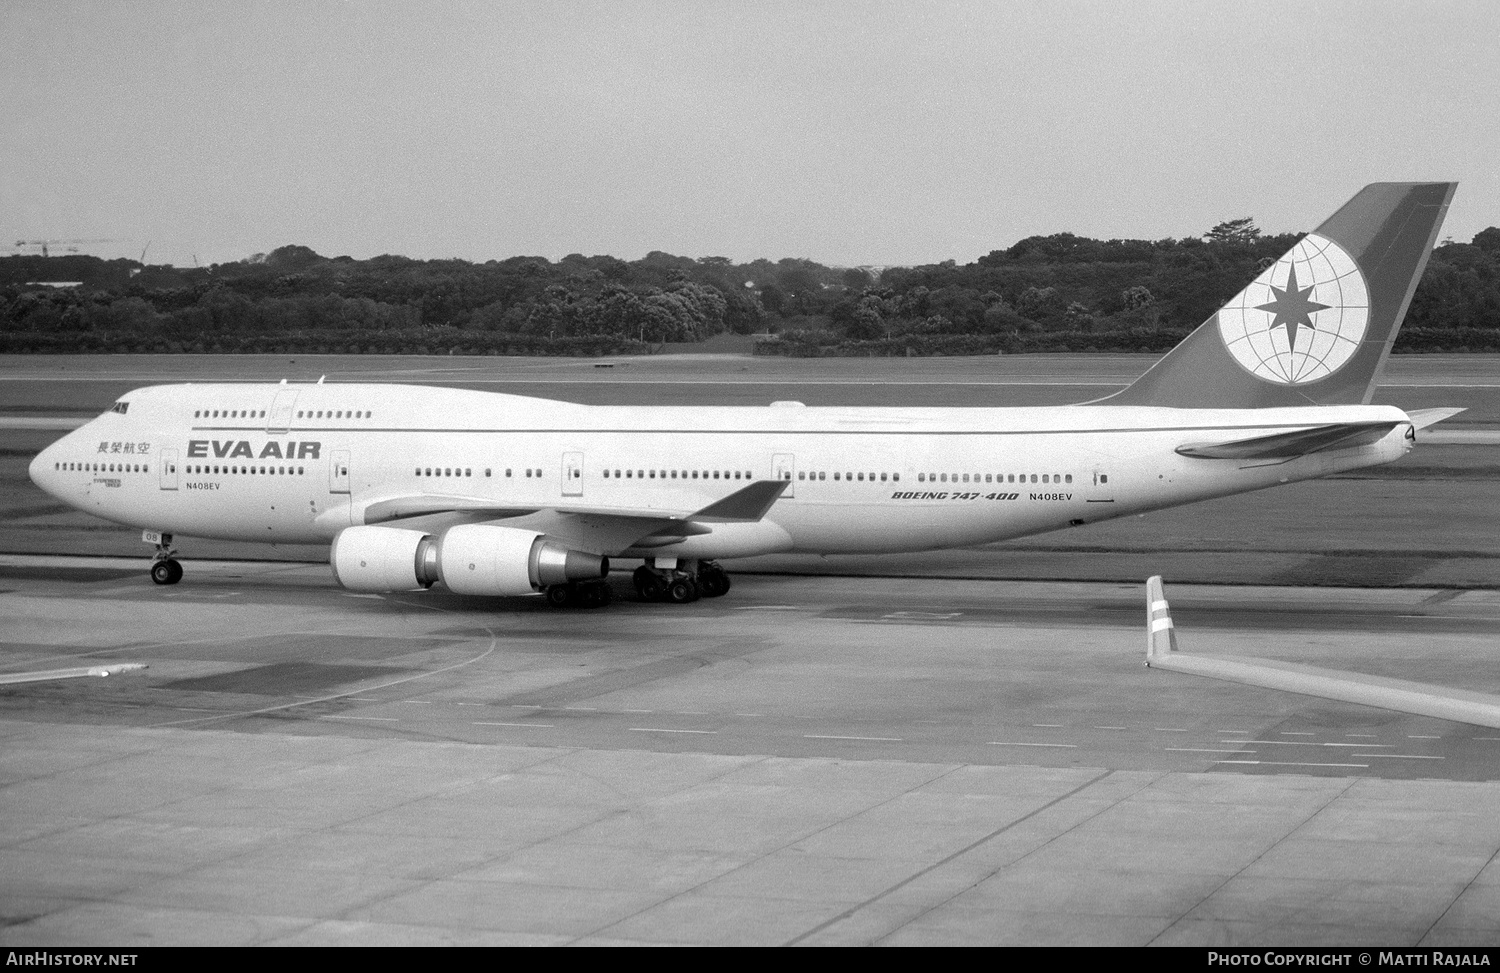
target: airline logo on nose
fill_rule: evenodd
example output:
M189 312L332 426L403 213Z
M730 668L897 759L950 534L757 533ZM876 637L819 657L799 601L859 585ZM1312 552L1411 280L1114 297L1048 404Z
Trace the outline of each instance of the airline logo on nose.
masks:
M1218 314L1220 334L1227 350L1241 366L1261 380L1281 384L1300 385L1331 377L1355 355L1366 332L1369 318L1369 301L1366 283L1354 259L1334 241L1312 233L1225 306Z

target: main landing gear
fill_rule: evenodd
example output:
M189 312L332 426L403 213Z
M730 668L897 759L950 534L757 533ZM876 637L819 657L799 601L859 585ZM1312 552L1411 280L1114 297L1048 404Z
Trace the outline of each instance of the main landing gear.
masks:
M653 559L634 571L633 580L638 595L644 601L663 601L679 604L695 601L700 597L718 597L728 592L731 585L729 574L714 561L704 561Z
M172 535L147 532L146 539L155 543L156 550L149 571L152 581L158 585L175 585L183 578L183 568L175 558L176 552L172 547Z
M650 558L631 577L640 600L681 604L693 602L702 597L720 597L729 591L731 583L728 573L716 562L680 559ZM613 596L607 580L579 582L552 585L545 590L545 598L554 607L596 608L608 605Z
M559 608L571 606L585 608L593 608L606 606L613 600L613 594L606 579L597 581L575 582L551 585L545 590L545 596L549 604Z

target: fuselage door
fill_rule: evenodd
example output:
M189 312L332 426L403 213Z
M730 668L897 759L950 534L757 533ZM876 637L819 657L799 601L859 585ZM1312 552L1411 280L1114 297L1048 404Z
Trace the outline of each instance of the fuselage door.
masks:
M285 388L278 390L274 398L268 417L266 430L268 434L283 434L289 431L298 392L296 389Z
M563 496L582 496L583 488L584 454L580 452L568 452L563 454L562 469L563 485L562 490Z
M1092 481L1090 491L1086 499L1090 503L1113 503L1115 494L1113 485L1110 480L1110 475L1107 467L1095 466L1092 471Z
M159 467L159 484L161 490L178 490L178 450L169 448L160 451L158 455Z
M790 498L794 496L795 484L795 466L794 455L789 453L778 453L773 455L773 479L782 480L789 484L781 496Z
M350 490L349 468L350 464L350 450L333 450L329 469L330 485L330 493L337 494L348 494Z

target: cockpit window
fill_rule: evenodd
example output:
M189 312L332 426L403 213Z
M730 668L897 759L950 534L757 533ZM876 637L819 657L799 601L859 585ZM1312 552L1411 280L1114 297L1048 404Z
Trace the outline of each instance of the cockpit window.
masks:
M117 401L112 407L110 411L115 413L126 414L129 407L129 402L125 401Z

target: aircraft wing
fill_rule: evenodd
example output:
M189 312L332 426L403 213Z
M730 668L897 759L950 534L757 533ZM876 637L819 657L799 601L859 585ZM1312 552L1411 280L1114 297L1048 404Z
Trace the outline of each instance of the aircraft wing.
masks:
M119 663L114 664L54 670L0 674L0 685L74 678L104 677L143 670L149 667L145 664L137 663Z
M764 480L751 483L703 508L639 508L568 502L521 506L499 504L488 498L442 495L416 494L378 499L363 506L363 524L372 525L411 526L433 531L459 523L483 523L504 520L508 525L538 530L586 550L621 550L644 538L653 538L659 544L671 539L710 533L714 524L760 522L789 485L788 481Z
M1500 728L1500 697L1438 685L1309 666L1278 660L1222 655L1197 655L1180 651L1160 575L1147 581L1148 620L1146 666L1152 668L1191 674L1485 727Z
M1349 448L1371 444L1380 440L1401 423L1397 421L1328 424L1295 431L1209 444L1188 444L1178 447L1174 452L1192 458L1225 459L1285 460L1335 448Z

